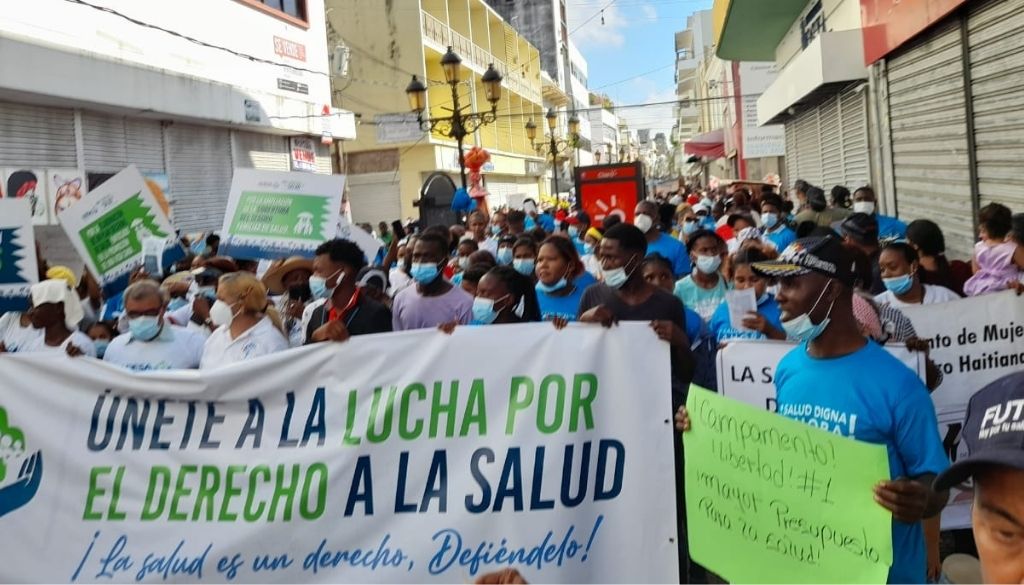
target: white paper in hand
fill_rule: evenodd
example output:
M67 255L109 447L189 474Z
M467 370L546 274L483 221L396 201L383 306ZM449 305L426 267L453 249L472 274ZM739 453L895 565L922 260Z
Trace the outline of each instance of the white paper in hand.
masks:
M756 312L757 308L755 292L754 287L741 290L731 290L726 292L725 299L727 303L729 312L731 326L735 329L745 331L751 330L743 325L743 319L747 317L749 312Z

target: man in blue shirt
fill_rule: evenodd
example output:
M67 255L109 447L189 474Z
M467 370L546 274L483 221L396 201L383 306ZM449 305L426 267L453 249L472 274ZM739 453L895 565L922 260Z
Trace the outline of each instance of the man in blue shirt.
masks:
M774 194L768 194L762 197L760 210L761 212L762 232L765 237L774 244L779 252L785 250L796 238L796 234L787 224L786 215L783 209L783 202L781 196Z
M644 233L647 240L647 255L656 253L667 259L672 264L674 277L678 279L690 273L691 269L690 258L685 246L678 240L660 231L658 227L659 209L655 202L649 200L639 201L635 209L633 224Z
M892 480L880 482L874 489L875 501L893 513L893 563L889 573L889 583L926 583L926 558L922 519L938 514L947 502L948 492L935 492L931 486L936 475L949 466L937 428L936 414L926 387L913 371L860 333L852 309L854 275L852 257L836 236L799 239L784 251L778 260L752 264L753 269L762 276L780 279L777 299L782 311L782 324L789 337L804 342L787 354L778 365L776 379L778 413L827 431L887 447Z
M875 216L878 224L878 236L880 240L905 238L907 227L905 223L894 217L877 214L877 197L871 186L865 186L857 189L853 195L853 213L864 213Z

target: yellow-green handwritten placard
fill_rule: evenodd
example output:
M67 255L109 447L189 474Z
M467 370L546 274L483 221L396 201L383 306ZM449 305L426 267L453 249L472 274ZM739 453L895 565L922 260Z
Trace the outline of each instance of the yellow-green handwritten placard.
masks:
M692 429L684 435L686 464L685 479L689 551L694 560L731 583L885 583L892 560L891 514L874 501L872 487L890 476L885 447L856 441L723 397L693 385L687 403Z

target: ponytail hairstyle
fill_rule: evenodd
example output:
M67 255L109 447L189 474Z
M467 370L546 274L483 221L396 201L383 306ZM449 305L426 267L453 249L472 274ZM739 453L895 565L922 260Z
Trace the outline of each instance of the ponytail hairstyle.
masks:
M285 330L280 315L268 299L266 286L252 273L240 271L226 274L220 277L218 288L230 295L238 298L244 312L264 315L270 319L272 324L285 336Z
M523 306L522 320L526 322L537 322L541 320L541 314L535 291L535 285L532 279L519 273L512 266L500 265L489 270L486 275L493 276L502 282L514 300L510 310L514 310L521 302Z

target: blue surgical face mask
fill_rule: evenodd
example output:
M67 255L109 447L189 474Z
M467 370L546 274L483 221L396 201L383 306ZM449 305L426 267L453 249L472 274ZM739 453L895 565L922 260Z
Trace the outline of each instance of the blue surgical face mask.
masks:
M430 284L437 279L440 273L440 269L436 264L430 263L420 263L414 262L411 267L410 276L418 283L422 285Z
M699 227L699 222L695 220L684 220L682 227L682 231L685 235L689 235L697 231Z
M188 300L183 297L176 297L169 300L168 307L167 306L168 311L175 311L179 309L188 304Z
M907 293L913 285L914 281L913 274L907 274L901 276L889 278L883 278L883 282L886 289L896 295L901 295Z
M504 265L510 265L513 261L513 253L512 248L508 247L504 248L500 248L497 250L496 259L498 263Z
M765 227L769 229L773 228L777 225L779 217L777 213L765 212L767 213L762 213L761 218L763 223Z
M486 325L493 323L501 312L500 310L497 311L493 308L497 301L481 297L475 297L473 302L472 309L473 318L476 323ZM502 297L499 301L506 297Z
M333 294L334 288L328 288L327 283L329 280L337 275L338 277L337 281L339 282L344 278L344 274L340 269L326 278L315 274L310 276L309 280L309 284L311 296L315 299L325 299L329 297Z
M196 291L196 296L201 296L206 298L212 301L216 300L216 286L199 286Z
M501 229L499 226L495 225L491 225L490 228L490 232L493 236L497 236L501 233Z
M568 270L567 273L560 278L557 282L551 285L547 285L540 281L539 280L535 286L536 290L543 293L552 293L556 291L564 289L568 286Z
M141 316L129 319L129 330L133 338L144 342L151 341L159 335L162 327L162 322L159 316Z
M830 279L818 297L811 309L807 312L787 321L783 321L781 324L785 332L790 339L794 339L801 342L811 342L823 333L830 323L830 315L834 305L834 301L830 306L826 315L819 324L814 324L810 317L832 282Z
M525 276L532 276L534 272L535 263L534 259L527 258L527 259L519 258L521 259L514 259L513 266L516 271Z
M570 225L567 230L569 236L574 239L578 237L579 235L579 229L578 227L574 225Z
M97 354L97 358L102 359L106 351L109 346L110 340L104 339L98 339L93 341Z
M708 275L716 273L720 267L722 262L721 256L705 256L701 255L696 257L696 266L702 273Z

